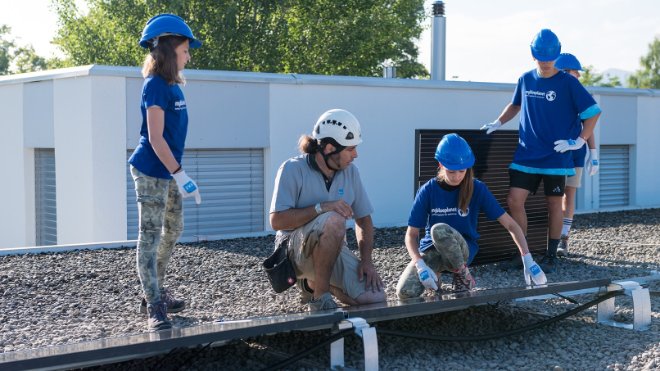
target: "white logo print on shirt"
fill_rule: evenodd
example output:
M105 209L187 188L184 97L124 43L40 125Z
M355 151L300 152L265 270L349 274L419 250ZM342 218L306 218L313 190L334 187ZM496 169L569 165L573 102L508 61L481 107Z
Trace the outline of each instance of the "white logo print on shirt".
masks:
M555 100L556 98L556 92L554 91L548 91L545 96L547 100L551 102Z
M467 208L465 214L461 209L454 207L447 207L445 208L435 208L431 209L431 214L438 217L449 216L458 214L462 217L466 217L469 213L469 208Z
M539 91L529 90L524 92L526 97L537 98L544 98L548 101L553 102L556 98L556 92L551 90L552 91L545 92Z
M185 100L179 100L181 101L176 101L174 104L174 109L178 111L179 110L185 110L186 108L186 104Z

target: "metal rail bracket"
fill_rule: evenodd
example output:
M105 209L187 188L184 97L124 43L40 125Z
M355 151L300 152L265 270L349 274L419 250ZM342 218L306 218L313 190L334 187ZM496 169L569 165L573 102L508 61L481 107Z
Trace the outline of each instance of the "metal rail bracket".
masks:
M624 290L625 295L631 297L633 302L633 323L625 323L614 320L615 310L615 296L598 304L597 309L597 319L598 323L621 328L632 329L638 331L645 331L650 329L651 321L651 306L649 289L641 286L638 282L632 281L620 281L609 285L604 289L607 291Z
M368 324L364 318L355 317L346 319L338 323L334 331L338 331L353 328L356 335L362 338L363 342L364 358L364 370L368 371L373 370L378 370L378 344L377 340L376 329ZM344 337L335 341L331 345L330 355L331 367L333 369L344 368Z

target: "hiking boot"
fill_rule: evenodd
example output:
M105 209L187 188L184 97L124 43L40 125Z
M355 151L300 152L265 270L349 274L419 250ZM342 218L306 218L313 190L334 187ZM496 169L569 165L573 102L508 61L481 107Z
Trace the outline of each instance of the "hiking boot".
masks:
M308 306L310 311L314 311L329 310L338 308L338 306L333 299L331 293L327 292L317 299L313 299L308 302Z
M564 256L564 257L568 256L568 236L566 235L561 235L559 244L557 250L557 257L559 257Z
M312 301L314 292L309 286L307 282L307 279L298 279L296 283L297 287L299 288L301 292L301 296L300 303L302 304L306 304Z
M156 331L160 330L169 329L172 327L171 322L168 320L166 312L166 303L162 301L152 304L148 304L147 309L149 318L148 319L147 326L150 331Z
M559 262L556 256L546 255L545 255L539 263L539 265L545 274L549 274L557 272L559 268Z
M186 305L184 300L175 298L172 296L168 289L164 288L161 291L161 301L165 302L167 309L167 313L176 313L182 311ZM147 307L147 301L143 297L140 306L140 312L145 314L148 312Z
M471 291L476 287L476 283L474 279L468 269L467 264L452 273L453 278L452 283L452 289L454 292Z

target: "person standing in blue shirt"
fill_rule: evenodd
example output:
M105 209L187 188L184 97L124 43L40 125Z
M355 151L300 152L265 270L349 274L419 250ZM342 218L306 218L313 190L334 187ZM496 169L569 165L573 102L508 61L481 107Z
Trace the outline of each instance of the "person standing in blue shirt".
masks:
M426 183L418 190L409 216L405 244L411 260L400 277L395 291L400 299L419 297L426 289L439 290L440 284L437 275L444 271L452 272L453 279L452 288L455 292L475 289L476 282L467 268L479 251L478 243L477 222L479 213L483 211L489 219L496 220L509 231L521 254L524 267L524 277L528 286L532 279L535 284L546 284L546 277L542 270L534 261L530 253L522 230L512 217L503 210L485 184L473 177L472 167L475 161L474 155L468 143L459 135L452 133L444 136L438 145L434 156L439 165L437 176ZM426 231L420 241L420 230Z
M529 194L534 194L542 180L548 209L549 236L545 255L540 264L546 273L552 273L558 270L557 250L560 240L563 216L562 201L564 193L566 177L575 174L571 151L579 150L592 135L601 110L589 92L572 76L555 68L554 62L561 52L561 45L557 36L550 29L543 29L535 35L530 47L536 68L523 74L519 79L512 100L494 122L483 125L481 129L491 133L516 116L519 112L519 142L509 169L510 186L507 203L512 216L526 234L527 228L527 216L525 210L525 204ZM576 138L573 129L582 120L582 128Z
M585 146L578 150L572 151L576 175L566 177L565 193L563 199L563 223L560 241L557 251L557 256L568 256L568 242L570 230L572 225L575 208L575 197L577 189L581 187L581 181L586 162L586 170L590 176L596 175L599 169L598 150L595 145L595 134L587 139L587 145ZM562 70L578 79L579 79L582 68L581 64L575 56L569 53L561 53L559 57L555 60L555 68ZM582 123L579 119L579 124L574 126L574 135L578 135L582 129ZM585 161L587 156L589 156L589 161ZM587 153L587 146L589 150Z
M186 174L181 165L188 125L187 105L179 84L185 83L181 72L190 60L189 49L202 46L184 20L174 14L161 14L150 18L143 31L139 45L150 50L145 60L142 71L144 78L141 99L142 122L139 143L129 159L131 173L134 180L139 212L139 231L136 257L138 275L145 295L140 306L140 311L148 314L148 330L160 330L172 327L166 312L177 312L185 309L185 301L176 298L164 287L165 273L175 244L183 230L183 217L182 198L194 197L197 204L201 204L201 197L196 183Z

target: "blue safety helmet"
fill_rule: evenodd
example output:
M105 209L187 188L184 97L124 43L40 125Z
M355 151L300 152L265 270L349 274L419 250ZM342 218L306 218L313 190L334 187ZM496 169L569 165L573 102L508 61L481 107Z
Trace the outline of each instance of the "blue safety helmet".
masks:
M535 35L530 46L533 57L537 60L543 62L553 61L559 56L561 49L561 44L557 36L549 29L543 29Z
M139 45L144 48L155 47L154 42L159 36L174 35L182 36L189 39L189 44L190 48L199 48L203 43L195 38L190 28L181 17L177 16L177 15L164 13L155 16L148 20L143 30Z
M435 159L444 167L450 170L461 170L469 168L473 166L475 161L474 155L469 145L462 137L454 133L444 135L437 147L435 154Z
M573 55L569 53L561 53L555 61L555 68L563 70L574 70L581 71L582 67L578 59Z

